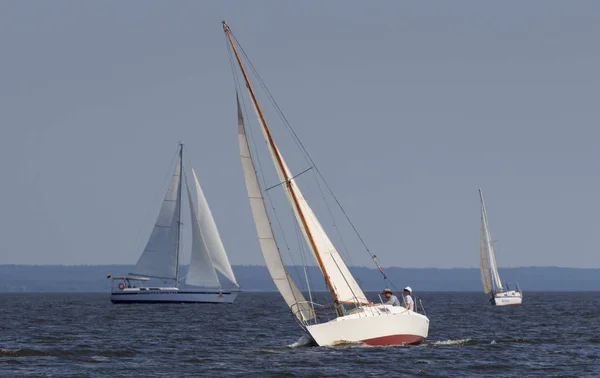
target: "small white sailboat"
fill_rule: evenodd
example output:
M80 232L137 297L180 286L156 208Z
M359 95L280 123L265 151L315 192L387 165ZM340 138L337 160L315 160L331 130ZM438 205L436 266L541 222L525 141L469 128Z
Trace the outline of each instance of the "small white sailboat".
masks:
M303 195L276 144L255 95L228 25L223 21L223 28L241 72L254 110L279 178L297 224L309 248L309 254L313 256L322 274L333 301L331 320L322 315L317 315L316 310L324 310L321 306L312 302L312 296L308 302L287 271L273 232L249 145L243 115L238 97L238 139L248 195L262 252L268 269L275 284L300 325L318 345L323 346L359 342L371 345L386 345L417 344L428 336L429 319L423 315L403 307L373 303L368 300L346 265Z
M487 213L481 188L479 191L481 206L480 250L480 268L481 276L484 292L490 296L490 303L497 306L518 305L522 303L523 296L518 284L516 284L516 290L510 290L507 284L507 289L503 288L499 275L487 217Z
M196 193L195 202L186 176L186 184L191 217L192 238L191 255L188 272L185 278L185 287L180 287L179 254L180 256L183 156L183 144L180 144L177 162L170 184L153 230L142 254L130 274L124 277L111 277L111 303L163 303L167 302L232 303L240 291L210 210L194 171L192 168L193 185ZM224 290L217 274L217 270L231 283L232 288ZM171 286L146 285L156 280L164 282L171 282Z

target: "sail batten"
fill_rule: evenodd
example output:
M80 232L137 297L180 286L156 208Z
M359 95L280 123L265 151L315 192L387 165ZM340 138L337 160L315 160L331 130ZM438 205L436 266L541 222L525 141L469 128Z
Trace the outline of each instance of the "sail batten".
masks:
M142 254L130 274L141 276L154 277L162 279L177 280L178 270L179 238L179 228L180 224L181 208L180 204L181 200L181 156L179 156L166 194L158 216L150 236Z
M287 271L274 236L271 224L269 220L264 199L261 192L257 174L252 158L245 129L244 122L239 100L236 95L238 116L238 140L246 187L261 250L270 274L276 286L293 313L300 320L306 321L315 318L313 308L306 300Z

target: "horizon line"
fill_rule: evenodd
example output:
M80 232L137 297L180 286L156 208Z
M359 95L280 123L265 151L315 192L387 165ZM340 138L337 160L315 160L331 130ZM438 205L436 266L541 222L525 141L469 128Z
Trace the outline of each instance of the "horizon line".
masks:
M93 266L98 267L121 266L134 266L135 264L112 263L108 264L32 264L15 263L11 264L0 264L0 267L8 266L15 267L17 266L22 267L89 267ZM552 268L567 269L590 270L600 270L600 267L575 267L553 266L521 266L497 267L500 269L525 269ZM479 270L479 267L446 267L442 268L436 267L412 267L388 266L383 269L400 269L423 270L429 270L433 269L438 270L449 270L470 269ZM266 265L254 264L244 265L246 264L232 264L232 267L259 267L266 268ZM365 266L347 266L350 268L361 268L373 270L377 270L376 268ZM305 267L302 265L288 265L288 267ZM317 268L317 265L307 265L308 269L312 267ZM183 264L179 266L189 266L189 264Z

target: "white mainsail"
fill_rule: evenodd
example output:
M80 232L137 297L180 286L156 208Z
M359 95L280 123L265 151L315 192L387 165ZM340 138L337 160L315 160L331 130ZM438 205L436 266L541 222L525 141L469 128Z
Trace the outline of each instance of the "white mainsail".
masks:
M481 256L482 282L484 277L484 268L489 272L485 274L489 276L490 286L490 290L486 291L486 286L484 282L484 290L487 293L491 291L502 291L503 289L497 267L495 255L492 243L491 232L490 234L488 219L482 192L480 188L479 190L481 205L481 211L482 233L481 237L483 240L479 243L485 248L485 254L482 249L480 252ZM487 266L484 267L484 261Z
M194 170L192 168L192 173L197 196L197 217L199 228L202 232L203 237L206 248L210 254L213 266L235 285L238 286L231 266L221 239L213 217Z
M179 238L181 199L180 193L181 189L181 148L180 152L170 185L165 196L163 203L151 234L144 250L137 263L131 272L131 274L163 279L172 279L177 280L178 270Z
M275 239L262 194L260 188L256 170L251 155L239 100L236 95L238 115L238 139L240 150L240 156L242 164L248 196L262 252L268 269L275 284L287 304L298 319L303 320L309 320L315 317L313 309L306 301L304 297L290 276L285 266Z
M186 176L186 185L190 207L192 234L192 243L190 263L186 279L186 285L216 288L221 286L208 249L201 225L197 216L198 210L196 205L193 200L192 194L190 190L188 181ZM200 202L201 193L196 186L198 203Z
M321 260L322 264L322 274L330 279L326 280L333 286L332 290L336 292L338 303L366 304L370 303L351 274L349 270L327 235L319 221L302 194L283 158L275 144L271 143L266 126L261 119L254 97L250 93L250 97L254 109L279 177L282 182L290 183L287 185L283 185L297 221L310 248L316 260Z

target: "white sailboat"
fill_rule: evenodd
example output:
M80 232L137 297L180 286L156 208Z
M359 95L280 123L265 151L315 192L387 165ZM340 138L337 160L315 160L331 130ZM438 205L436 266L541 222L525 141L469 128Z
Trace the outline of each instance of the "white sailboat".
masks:
M195 200L186 176L186 185L191 217L192 239L190 263L184 287L180 287L179 255L180 251L183 162L183 144L180 144L178 160L166 195L153 230L142 254L130 274L124 277L112 277L111 286L111 302L116 303L156 303L173 302L232 303L240 291L210 210L195 173L192 168L192 184L196 192ZM217 274L217 270L232 284L232 288L224 290ZM147 285L153 281L172 282L171 286Z
M497 306L518 305L522 303L523 296L518 284L516 284L516 290L510 290L507 284L507 289L503 288L499 275L487 216L487 213L481 188L479 191L481 206L480 248L480 269L482 282L484 291L490 298L490 303Z
M428 336L429 319L425 316L405 308L373 303L368 300L344 262L303 195L274 141L245 70L228 25L223 21L224 30L244 79L245 84L267 146L297 223L311 252L324 278L333 300L333 318L329 320L316 315L315 309L320 306L311 301L307 301L287 271L273 232L248 142L243 116L238 97L238 139L248 195L263 256L273 281L302 328L306 330L317 344L321 346L358 342L373 345L417 344Z

